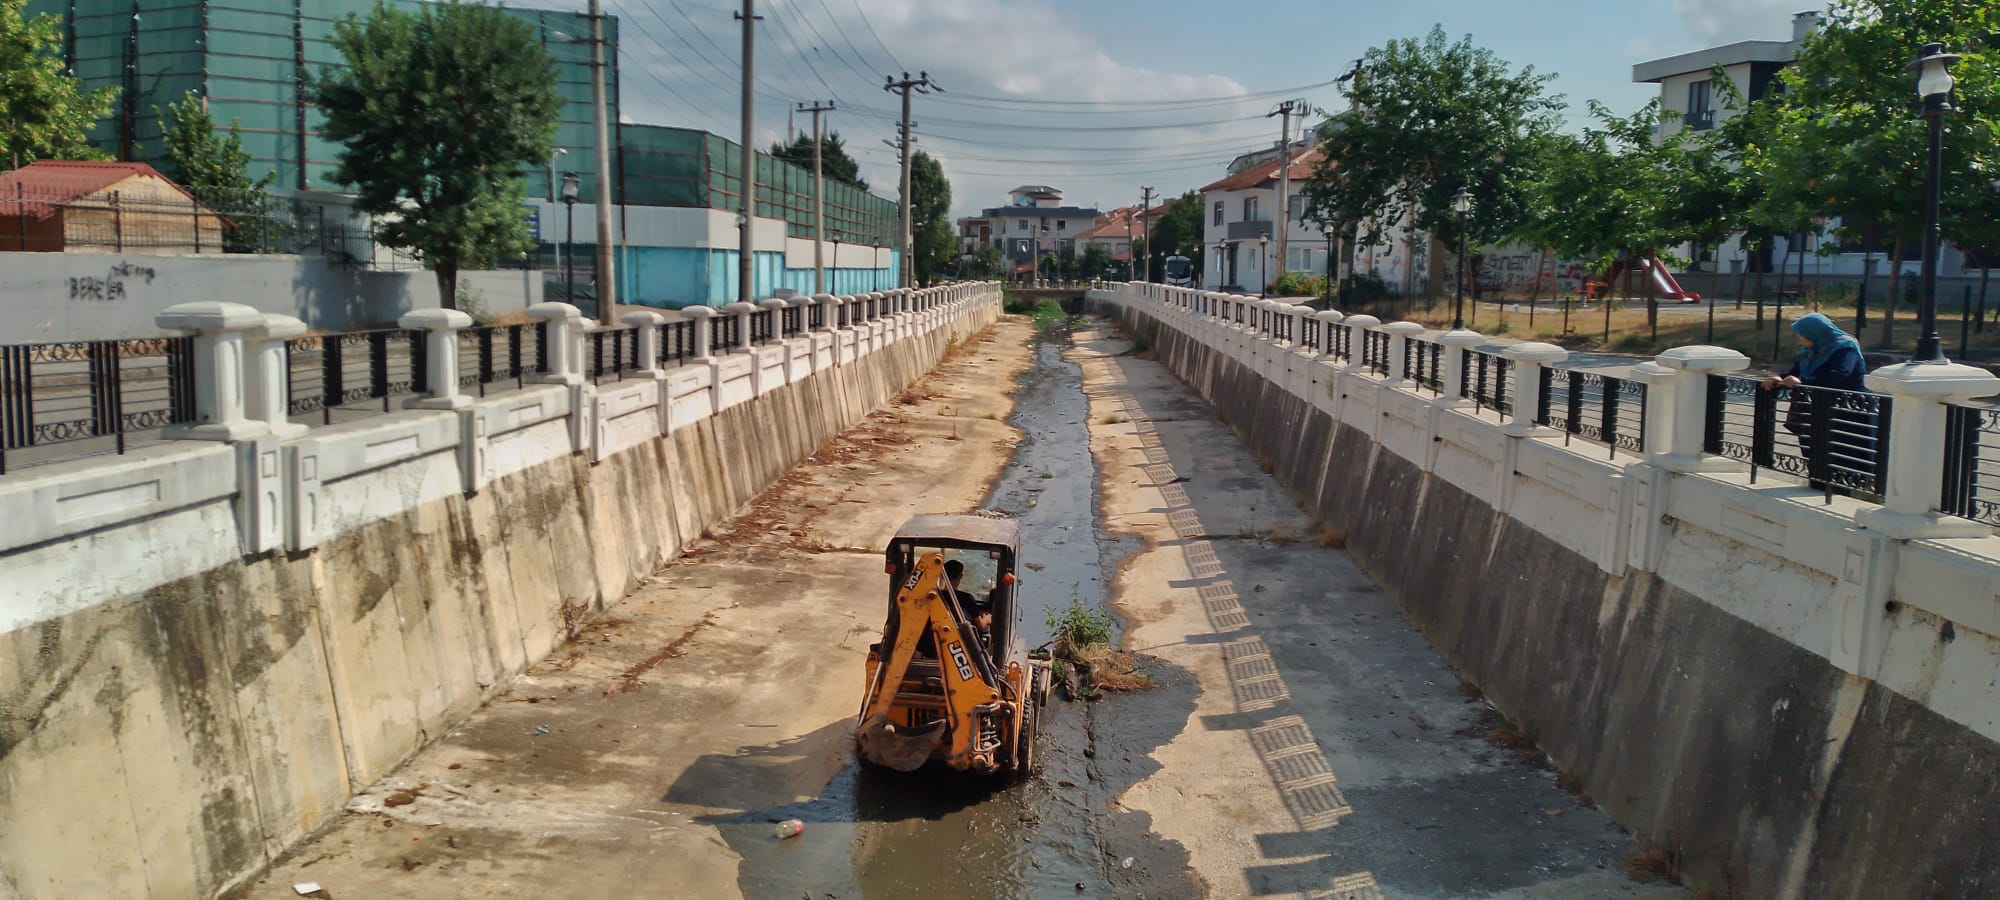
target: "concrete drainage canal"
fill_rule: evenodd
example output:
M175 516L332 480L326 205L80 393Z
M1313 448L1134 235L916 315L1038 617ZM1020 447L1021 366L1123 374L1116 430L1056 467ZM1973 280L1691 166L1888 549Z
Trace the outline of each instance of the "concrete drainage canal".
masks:
M1027 780L1000 782L927 769L904 776L849 763L809 801L717 818L714 822L741 860L738 883L746 897L907 897L1188 896L1205 893L1191 873L1185 848L1153 836L1145 815L1112 810L1112 799L1155 768L1148 754L1173 736L1195 705L1192 680L1178 670L1151 660L1143 670L1158 683L1148 705L1161 706L1157 734L1094 734L1090 703L1056 693L1042 713L1037 770ZM1044 320L1035 340L1034 365L1019 373L1013 424L1023 435L1014 457L988 495L985 509L1019 519L1023 527L1020 624L1032 647L1052 639L1045 613L1076 606L1109 619L1108 591L1121 557L1135 547L1104 532L1097 507L1099 474L1091 450L1080 367L1066 358L1072 321ZM780 823L795 817L808 825L798 837L782 841L773 835Z

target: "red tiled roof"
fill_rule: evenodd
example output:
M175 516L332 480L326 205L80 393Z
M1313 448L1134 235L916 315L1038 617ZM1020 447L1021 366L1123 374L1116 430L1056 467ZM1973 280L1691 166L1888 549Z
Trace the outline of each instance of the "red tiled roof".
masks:
M1163 203L1146 211L1142 217L1137 206L1121 207L1100 215L1097 222L1093 227L1075 235L1076 239L1099 237L1125 237L1129 226L1132 237L1138 237L1144 229L1143 222L1156 221L1165 214L1171 204Z
M41 160L0 175L0 201L25 201L18 209L7 212L44 218L54 213L58 206L97 192L132 176L146 176L158 179L193 200L192 196L150 165L134 162L116 162Z
M1201 192L1241 190L1275 182L1278 177L1279 161L1275 158L1249 167L1201 188ZM1290 175L1295 182L1309 177L1314 167L1324 156L1318 148L1308 150L1292 159Z

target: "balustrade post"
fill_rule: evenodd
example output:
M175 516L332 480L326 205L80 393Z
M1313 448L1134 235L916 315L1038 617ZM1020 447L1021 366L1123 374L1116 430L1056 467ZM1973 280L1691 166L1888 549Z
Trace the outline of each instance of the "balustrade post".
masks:
M757 305L765 310L771 324L771 333L773 341L781 342L784 337L783 310L789 306L789 300L774 297L760 301Z
M1744 354L1724 347L1697 345L1670 349L1633 368L1631 376L1647 385L1644 421L1645 433L1644 454L1647 463L1672 472L1728 471L1740 466L1727 458L1703 454L1708 414L1709 376L1742 371L1751 362Z
M1313 317L1320 323L1320 356L1329 361L1337 359L1336 350L1336 326L1346 318L1343 313L1331 309L1315 313Z
M1471 402L1462 396L1466 367L1465 350L1484 342L1485 337L1475 332L1463 328L1444 333L1437 341L1443 345L1442 373L1439 397L1434 401L1434 405L1441 408L1468 406Z
M637 351L639 358L638 374L642 377L665 377L660 365L661 327L668 319L661 313L650 310L639 310L626 313L619 318L623 323L635 327L637 338Z
M418 339L424 342L425 381L428 389L425 396L413 398L404 403L407 408L434 410L453 410L471 405L472 398L461 393L458 381L458 333L473 324L470 315L460 310L436 308L411 311L398 319L398 327L408 330L422 332Z
M712 361L714 354L713 337L715 309L704 305L690 305L679 310L680 314L691 322L691 328L693 335L693 350L690 362L701 362Z
M737 343L735 347L717 348L723 353L735 351L750 352L753 346L752 333L752 317L762 309L755 303L738 301L725 305L722 309L722 314L735 316L737 324Z
M1425 329L1418 322L1398 321L1382 325L1379 330L1389 334L1388 383L1394 386L1401 386L1406 382L1414 383L1414 373L1410 371L1409 346L1415 335L1421 334Z
M1350 328L1350 342L1348 362L1342 371L1359 375L1368 371L1366 346L1368 333L1379 330L1382 324L1376 316L1363 314L1346 317L1342 322Z
M1569 352L1560 346L1538 342L1525 342L1504 347L1500 355L1514 364L1513 414L1510 422L1502 429L1508 433L1520 436L1535 434L1544 415L1543 404L1546 398L1540 388L1542 370L1566 360Z
M251 420L264 422L270 433L282 439L307 432L308 426L290 422L289 370L287 340L305 333L305 324L295 317L267 313L262 315L261 324L243 332L247 345L246 416Z
M156 326L190 333L194 361L193 394L197 421L168 427L165 437L190 440L235 441L267 433L267 423L246 417L246 332L264 327L263 314L248 305L211 301L172 305L156 316Z
M820 326L821 331L834 332L838 326L838 313L842 300L837 296L826 293L821 293L813 296L812 301L820 305L823 319Z
M1982 368L1939 361L1913 362L1885 367L1865 376L1866 387L1890 398L1890 415L1882 450L1888 453L1883 506L1858 511L1855 522L1867 530L1902 540L1989 536L1991 527L1975 520L1945 515L1937 510L1941 502L1946 453L1946 403L1959 403L2000 392L2000 379Z
M543 322L542 351L547 371L532 375L528 380L534 383L581 385L584 380L584 359L581 346L583 317L579 309L571 304L558 302L547 302L528 306L527 315Z

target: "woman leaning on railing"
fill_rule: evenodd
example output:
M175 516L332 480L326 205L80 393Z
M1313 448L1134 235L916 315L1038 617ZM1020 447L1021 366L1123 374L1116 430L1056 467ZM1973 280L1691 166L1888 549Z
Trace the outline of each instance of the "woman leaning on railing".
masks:
M1804 347L1789 369L1765 379L1760 386L1765 390L1812 388L1869 394L1863 380L1868 371L1858 343L1822 313L1810 313L1792 322L1792 328ZM1811 391L1794 390L1782 426L1798 437L1801 448L1810 464L1809 478L1814 487L1824 487L1827 480L1826 447L1814 447L1822 435L1827 441L1866 442L1866 447L1846 447L1846 452L1873 460L1876 428L1873 413L1865 404L1824 402L1814 405Z

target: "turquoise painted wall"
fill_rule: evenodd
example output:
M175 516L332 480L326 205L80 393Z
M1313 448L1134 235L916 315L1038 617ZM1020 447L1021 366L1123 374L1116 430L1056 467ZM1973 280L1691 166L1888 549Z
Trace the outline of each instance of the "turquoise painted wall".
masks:
M737 300L738 252L731 250L692 248L628 247L622 249L619 266L620 303L675 309L691 305L721 306ZM761 298L770 297L779 289L790 289L807 295L813 292L813 269L784 267L784 253L758 252L754 254L753 295ZM897 273L896 254L891 252L891 266L878 269L828 269L828 292L839 294L886 290L896 286Z

